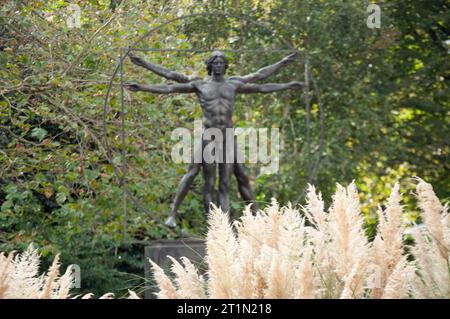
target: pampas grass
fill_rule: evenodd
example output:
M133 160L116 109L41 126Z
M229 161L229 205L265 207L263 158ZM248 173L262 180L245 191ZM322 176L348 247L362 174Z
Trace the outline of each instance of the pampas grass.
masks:
M415 264L418 270L418 276L415 277L414 286L414 290L417 296L423 298L450 298L450 261L449 257L450 247L450 216L447 205L443 206L434 193L431 185L418 178L417 194L419 205L423 212L423 218L425 227L414 227L412 233L415 240L415 244L412 248L412 253L415 258Z
M230 223L228 215L213 205L208 218L208 232L206 238L206 262L209 268L203 277L186 257L179 262L171 257L174 280L170 279L158 265L150 261L158 288L157 297L173 299L222 298L426 298L450 298L450 216L447 205L442 205L436 196L431 185L417 177L416 197L422 213L423 225L407 225L402 218L403 208L398 184L394 185L385 208L378 207L378 222L376 235L372 243L367 239L356 186L352 183L346 187L338 185L330 207L326 210L321 194L312 186L308 186L305 206L298 210L290 205L281 208L274 198L269 206L255 213L247 206L239 220ZM69 268L62 276L59 254L45 274L39 273L40 255L31 245L27 250L21 253L0 254L0 298L29 298L44 299L73 298L90 299L92 294L71 296L70 291L74 278ZM403 238L407 232L412 235L413 243L407 246ZM115 296L108 292L99 299L111 299ZM129 298L139 298L133 291L129 291Z
M39 275L40 255L37 250L31 244L27 250L21 253L12 252L7 257L4 253L0 253L0 299L63 299L72 298L91 299L94 295L90 293L71 297L70 291L75 279L69 267L64 274L60 276L60 267L59 254L55 257L47 273ZM100 297L100 299L110 299L114 298L114 294L108 293ZM134 292L129 290L129 299L140 299Z
M51 266L46 274L39 275L40 254L30 245L27 250L20 254L10 253L8 257L1 253L0 256L0 298L29 299L63 299L68 298L70 288L74 280L70 271L65 271L67 272L60 277L60 271L59 254L55 257Z
M378 208L379 221L375 239L370 243L364 232L364 221L355 183L345 187L338 185L329 210L325 211L324 202L313 186L309 186L307 192L307 204L299 211L290 205L282 207L273 199L270 206L253 214L248 206L240 219L230 224L228 216L213 205L209 215L209 228L206 239L206 260L208 267L206 278L201 277L187 260L183 260L184 266L173 259L172 273L176 276L173 282L156 264L152 263L159 290L157 296L161 298L360 298L450 298L450 218L447 207L440 203L429 184L418 178L417 196L424 220L423 226L405 224L402 218L403 210L398 184L394 185L385 209ZM409 227L415 241L412 247L406 247L403 237Z

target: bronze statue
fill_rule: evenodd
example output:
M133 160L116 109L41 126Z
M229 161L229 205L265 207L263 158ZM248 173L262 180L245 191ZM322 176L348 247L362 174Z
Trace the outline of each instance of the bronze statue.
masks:
M282 90L303 88L303 82L254 84L250 83L267 78L283 66L294 60L296 53L290 55L272 65L263 68L254 73L244 76L235 76L228 78L224 76L229 63L224 53L220 51L214 51L206 61L206 66L209 77L205 79L193 78L152 63L147 62L138 57L130 55L131 61L138 66L143 67L167 79L182 83L178 84L148 85L130 84L125 86L132 91L143 91L162 94L181 93L196 93L203 112L203 123L205 128L216 128L224 132L228 128L232 128L232 118L235 96L239 93L268 93ZM217 200L218 205L224 212L228 212L230 206L229 193L231 173L233 172L237 178L239 191L243 199L248 203L254 203L255 199L248 178L245 174L243 164L236 161L232 163L209 163L202 161L202 163L195 163L193 159L187 171L180 182L166 225L170 227L177 227L175 218L179 207L195 177L202 167L205 182L203 196L205 211L208 212L211 204L215 181L217 164L219 169L219 188ZM202 147L193 151L202 153L206 145L214 141L209 138L202 137ZM236 158L238 150L234 142L234 158ZM224 139L223 151L228 149Z

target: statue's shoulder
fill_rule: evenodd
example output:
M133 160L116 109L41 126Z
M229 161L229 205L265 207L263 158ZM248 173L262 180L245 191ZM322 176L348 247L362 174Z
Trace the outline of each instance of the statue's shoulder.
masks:
M229 78L228 77L227 82L235 86L239 86L243 84L243 83L240 79L240 78L236 76L233 76Z
M196 87L198 87L204 85L206 81L204 79L198 78L190 82L191 83Z
M237 82L241 82L240 79L240 77L238 76L232 76L227 79L230 81Z

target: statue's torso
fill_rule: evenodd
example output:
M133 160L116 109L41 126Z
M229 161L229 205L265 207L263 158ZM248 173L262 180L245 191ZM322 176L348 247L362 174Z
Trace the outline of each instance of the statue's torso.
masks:
M236 93L238 86L237 82L226 79L222 82L217 82L210 80L200 81L196 83L197 95L203 111L203 119L205 128L215 127L214 128L224 129L228 127L232 127L232 117Z

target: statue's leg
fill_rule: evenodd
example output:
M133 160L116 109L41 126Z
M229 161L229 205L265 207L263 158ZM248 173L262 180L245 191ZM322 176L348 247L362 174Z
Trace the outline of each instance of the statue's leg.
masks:
M204 182L204 190L203 197L204 203L205 213L208 214L210 209L210 205L212 201L215 184L216 174L216 164L214 163L209 164L204 162L202 165L203 170Z
M165 223L168 227L175 228L176 226L176 217L179 207L181 203L185 197L193 181L200 171L201 165L200 163L191 163L188 168L188 172L184 175L179 184L178 189L173 202L170 214Z
M231 174L233 170L233 163L219 163L219 185L218 200L218 204L221 208L224 213L229 213L230 209L230 184Z
M188 172L184 175L179 184L172 206L170 214L165 223L168 227L175 228L176 226L176 217L179 207L181 203L185 197L196 176L197 176L200 171L202 163L194 163L195 154L191 163L188 167ZM195 151L196 153L200 152L201 154L202 150L201 144Z
M251 188L248 176L245 173L245 169L244 164L238 161L239 158L243 158L241 155L241 151L237 144L237 138L234 144L235 150L234 155L235 157L233 171L238 183L238 189L241 196L244 201L248 204L252 203L251 208L253 212L256 212L258 208L252 188Z
M253 212L257 212L258 206L256 202L254 194L250 185L249 179L247 175L245 173L245 169L243 164L241 163L235 163L234 166L234 173L237 179L239 192L244 201L248 204L252 203L251 209Z

